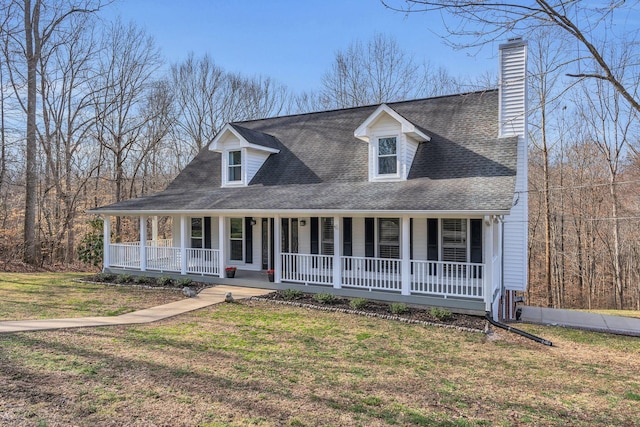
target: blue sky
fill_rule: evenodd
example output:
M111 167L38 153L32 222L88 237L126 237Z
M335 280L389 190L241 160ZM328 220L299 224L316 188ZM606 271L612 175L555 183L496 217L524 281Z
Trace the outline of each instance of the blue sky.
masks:
M330 67L336 51L346 49L351 42L357 39L367 42L377 32L392 35L404 50L418 62L429 61L435 65L442 65L454 75L472 77L497 70L496 46L490 45L480 52L452 51L432 32L443 25L438 15L412 14L408 16L387 9L377 0L120 0L107 9L106 19L119 15L124 22L134 21L152 35L169 63L180 61L192 50L198 56L209 53L217 64L227 70L251 76L258 75L270 76L295 91L313 90L319 87L322 74Z

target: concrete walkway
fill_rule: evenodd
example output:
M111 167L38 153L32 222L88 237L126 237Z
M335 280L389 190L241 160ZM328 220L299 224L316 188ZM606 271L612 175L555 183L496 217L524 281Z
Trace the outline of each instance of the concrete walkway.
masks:
M623 335L640 336L640 319L636 318L605 315L600 314L583 312L572 310L565 310L549 308L522 306L521 322L546 325L567 327Z
M118 316L108 317L89 317L58 319L27 320L13 321L0 321L0 333L7 333L74 328L120 325L149 323L213 305L224 301L227 292L231 292L235 300L267 294L273 290L231 286L216 286L211 288L207 288L200 292L197 297L184 299L174 302Z

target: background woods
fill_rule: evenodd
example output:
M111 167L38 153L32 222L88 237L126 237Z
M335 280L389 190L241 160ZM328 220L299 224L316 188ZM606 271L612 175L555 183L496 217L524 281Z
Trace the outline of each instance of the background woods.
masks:
M86 209L162 190L201 148L205 148L225 122L486 89L497 87L497 76L457 76L436 64L411 57L391 36L376 34L369 40L357 40L335 55L319 82L309 82L309 91L297 94L272 78L228 72L210 56L185 55L183 61L167 64L154 40L134 23L106 22L100 16L105 3L92 0L0 0L0 260L6 269L17 260L36 265L67 265L77 260L77 248L83 236L92 231ZM500 12L501 3L492 3L496 10L472 10L468 17L455 10L461 21L481 18L486 29L511 28L529 40L530 103L529 274L528 303L558 307L610 308L640 308L640 152L638 120L638 45L630 32L623 37L598 38L598 26L615 27L614 13L619 5L600 11L561 1L571 12L565 16L580 16L588 31L565 22L540 0L540 13L506 22L510 15ZM114 227L115 239L137 235L138 224L119 218ZM505 31L488 31L480 42L505 41ZM426 7L439 2L414 2Z

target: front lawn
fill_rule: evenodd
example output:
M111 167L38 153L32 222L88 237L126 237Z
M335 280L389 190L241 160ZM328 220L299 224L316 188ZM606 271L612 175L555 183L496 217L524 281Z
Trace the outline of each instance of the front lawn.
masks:
M183 298L182 293L163 290L143 289L136 287L125 287L75 282L74 279L81 279L90 275L86 273L1 273L0 278L0 320L13 320L99 316L113 316L174 301Z
M394 321L252 301L232 304L223 304L144 326L113 327L0 335L0 424L16 426L109 425L232 426L497 426L525 425L626 426L640 425L640 339L538 326L523 326L553 342L555 347L546 347L499 329L493 336L427 326L411 325Z

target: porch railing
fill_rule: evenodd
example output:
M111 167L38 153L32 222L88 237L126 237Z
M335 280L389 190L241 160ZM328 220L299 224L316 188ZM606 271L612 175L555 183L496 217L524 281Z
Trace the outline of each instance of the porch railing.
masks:
M136 245L134 241L129 243L113 243L109 245L109 252L110 266L125 268L133 268L140 269L140 250L139 243Z
M290 253L282 253L282 280L285 281L302 283L306 284L333 285L333 256L327 255L314 255Z
M421 261L413 260L411 263L413 272L410 292L412 293L462 297L482 298L484 294L483 280L484 264L431 261Z
M147 245L146 249L147 261L147 269L171 272L181 272L181 252L179 248L160 246L153 246Z
M351 287L365 288L369 290L378 290L401 291L402 277L401 260L397 259L374 258L364 257L341 257L342 281L342 286Z
M204 275L219 275L219 250L213 249L208 249L186 248L187 260L187 273L194 273Z
M171 238L154 241L159 245L151 244L146 245L146 264L147 270L166 272L182 272L182 248L170 246ZM219 275L219 249L200 249L186 248L186 272L204 275ZM126 243L109 243L110 266L124 268L141 269L140 242L128 242ZM153 242L149 239L148 243Z

